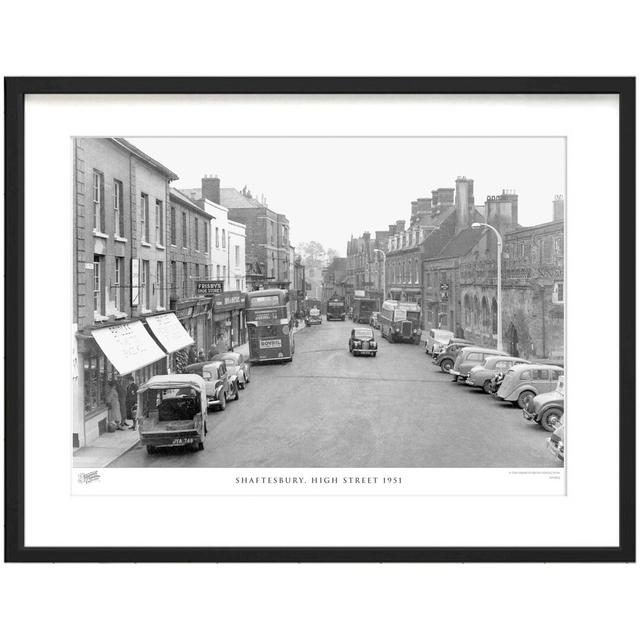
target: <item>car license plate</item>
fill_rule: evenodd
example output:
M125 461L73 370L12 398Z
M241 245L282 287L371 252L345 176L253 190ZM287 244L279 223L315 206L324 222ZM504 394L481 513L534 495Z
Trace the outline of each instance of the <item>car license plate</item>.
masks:
M281 348L282 343L280 339L273 339L269 340L260 340L260 348Z
M193 438L175 438L172 443L173 445L192 444L194 440Z

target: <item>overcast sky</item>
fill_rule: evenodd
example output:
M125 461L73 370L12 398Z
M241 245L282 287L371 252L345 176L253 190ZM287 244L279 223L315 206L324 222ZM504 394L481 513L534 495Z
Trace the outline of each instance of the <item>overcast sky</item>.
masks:
M258 200L264 194L271 209L288 217L291 225L291 240L293 244L315 240L345 256L347 239L367 231L383 230L400 218L409 221L411 201L421 197L430 197L431 190L442 187L455 187L455 177L463 175L474 180L475 203L481 206L488 195L498 195L505 189L515 189L519 197L519 221L523 226L551 221L553 195L565 193L565 138L128 138L132 143L176 173L180 179L172 185L178 188L199 187L203 174L218 174L222 187L242 188L245 184Z

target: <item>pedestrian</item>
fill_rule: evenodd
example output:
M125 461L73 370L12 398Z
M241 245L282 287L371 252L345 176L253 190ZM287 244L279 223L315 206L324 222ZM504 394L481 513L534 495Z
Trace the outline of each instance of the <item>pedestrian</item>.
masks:
M118 395L120 407L121 419L121 425L125 427L129 427L129 425L126 421L127 417L126 396L126 391L123 378L119 377L116 382L116 390Z
M219 352L218 348L216 344L212 344L209 349L208 352L208 359L210 360L214 359L215 356L219 354Z
M126 418L132 420L133 424L132 429L135 429L136 420L135 409L137 402L137 397L138 387L134 380L133 376L129 375L128 378L128 384L126 390Z
M114 379L111 379L108 384L109 388L106 399L106 403L108 410L107 422L109 431L114 431L122 428L120 425L121 421L120 402L116 387L116 383Z
M192 364L196 362L197 360L197 351L195 345L196 344L192 344L189 350L188 359L188 364Z
M198 353L198 362L206 362L206 357L203 349L200 349Z

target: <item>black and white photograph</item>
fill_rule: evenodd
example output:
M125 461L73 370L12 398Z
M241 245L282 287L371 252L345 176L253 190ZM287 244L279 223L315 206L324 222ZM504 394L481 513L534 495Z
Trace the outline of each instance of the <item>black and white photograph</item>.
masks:
M571 216L565 198L566 140L562 137L77 137L73 139L73 328L73 469L126 468L509 468L563 469L565 462L565 312L565 219ZM282 482L310 482L291 472Z

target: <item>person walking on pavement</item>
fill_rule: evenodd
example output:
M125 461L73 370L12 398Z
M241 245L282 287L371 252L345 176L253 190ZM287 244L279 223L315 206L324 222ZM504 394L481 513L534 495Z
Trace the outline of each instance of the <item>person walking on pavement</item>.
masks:
M126 394L126 390L124 384L124 378L121 377L116 380L116 390L118 395L120 407L121 419L121 426L126 427L130 426L126 421L127 417Z
M136 421L135 409L137 404L137 397L138 387L135 382L133 377L129 374L128 379L129 382L126 389L126 418L132 420L133 425L130 429L135 429Z
M108 426L110 430L123 429L120 425L122 419L120 409L120 401L116 387L116 381L112 379L108 382L109 388L106 399L106 404L108 408Z

